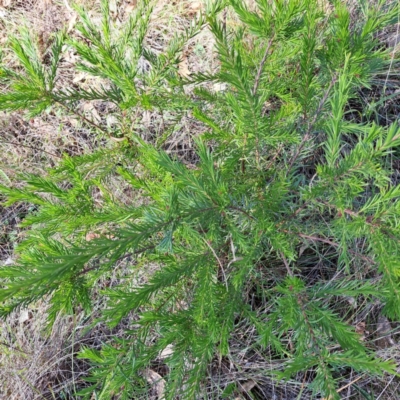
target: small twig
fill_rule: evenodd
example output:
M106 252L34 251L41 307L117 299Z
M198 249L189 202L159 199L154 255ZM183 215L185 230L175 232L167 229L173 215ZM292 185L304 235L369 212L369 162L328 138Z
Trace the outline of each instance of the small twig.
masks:
M56 100L55 102L60 105L66 109L71 113L74 114L92 126L101 131L109 136L111 136L109 132L108 131L85 116L77 111L72 109L68 106L60 101L58 101Z
M243 260L243 258L241 257L236 257L236 250L231 236L230 235L230 240L231 250L233 257L233 259L228 263L227 268L227 269L235 262Z
M337 248L341 246L339 244L324 238L298 233L298 236L303 238L320 242L325 243ZM348 249L349 253L353 254L355 256L359 257L365 261L366 261L372 264L376 264L376 262L371 258L355 251L350 249Z
M279 148L274 156L267 165L266 164L265 170L267 170L273 165L283 149L283 146Z
M255 218L246 211L238 207L234 206L228 206L229 209L235 210L240 212L244 214L250 219L255 220Z
M296 217L299 213L309 205L309 202L305 202L305 203L293 212L288 218L291 220ZM283 224L287 222L287 220L282 220L280 223L276 224L277 229L278 228L282 226Z
M274 40L274 35L269 41L266 48L265 52L258 69L253 88L252 92L253 96L255 96L260 82L261 76L265 63L270 52L270 50ZM260 169L259 164L260 166L259 159L260 161L259 141L258 136L256 136L256 161L258 168L259 169ZM243 161L242 163L242 169L244 166Z
M319 115L322 110L330 92L333 86L337 81L337 74L334 74L330 83L329 86L325 92L323 97L320 102L307 131L307 133L311 133L311 131L313 128Z
M337 393L339 393L352 385L356 382L360 380L363 376L364 375L362 375L358 377L347 384L338 389L337 388Z
M23 354L29 355L33 354L32 353L21 350L11 345L10 345L3 341L0 341L0 346L2 345L14 351L17 351Z
M222 24L222 28L224 37L226 37L226 31L227 15L227 9L225 8L223 12Z
M310 138L310 134L308 133L306 133L303 138L295 154L289 162L288 171L290 171L294 163L299 156L305 144L309 139Z
M72 109L68 106L57 100L55 100L55 102L63 107L71 113L75 115L87 123L105 134L111 139L116 142L120 142L126 139L128 142L132 144L129 138L125 136L120 138L112 136L112 134L106 129L102 127L88 118L84 115L75 110Z
M169 301L172 297L177 295L175 291L171 291L173 292L165 299L166 300L161 303L163 304L161 304L157 307L155 311L158 312L162 309L161 308L165 306Z
M281 251L279 252L283 260L285 266L288 272L288 273L292 278L294 275L291 269L290 268L289 264L284 254Z
M133 252L128 253L118 258L115 262L116 263L122 260L131 256L140 254L145 252L148 250L154 249L156 246L157 245L152 245L141 249L139 249ZM80 276L97 269L101 267L97 265L96 266L90 267L79 272L76 276Z
M62 156L54 154L42 149L32 146L22 144L13 142L1 139L0 143L5 143L10 144L14 146L16 146L28 148L32 150L39 151L43 152L53 157L60 158L62 158Z
M331 241L330 240L315 236L312 236L299 233L298 236L299 236L303 238L317 241L328 244L334 247L339 247L339 244Z
M231 234L230 236L230 243L232 254L234 259L236 259L236 251L232 238Z
M207 240L203 238L203 240L206 244L209 249L210 249L213 254L219 265L221 270L224 277L226 289L229 290L227 278L225 273L223 265L221 261L215 251L212 247L208 242Z
M290 161L288 169L289 171L292 167L294 163L300 154L305 144L309 139L311 135L311 132L315 124L318 117L322 110L330 92L333 86L336 82L337 81L337 77L338 76L334 75L331 81L329 86L325 92L323 97L320 102L316 111L308 127L307 131L302 140L295 154Z
M338 213L339 217L342 211L347 215L354 217L365 218L365 224L366 224L372 227L380 230L380 231L391 239L395 241L399 242L399 239L390 232L388 231L386 226L382 226L381 224L373 222L373 217L371 216L365 216L350 209L338 210L337 209L337 206L328 203L324 201L320 201L320 202L328 207L336 209ZM378 220L377 222L382 222Z
M274 37L272 37L269 41L263 57L262 59L259 67L257 73L253 88L253 95L255 95L257 91L260 81L261 75L271 47L273 43L274 39Z

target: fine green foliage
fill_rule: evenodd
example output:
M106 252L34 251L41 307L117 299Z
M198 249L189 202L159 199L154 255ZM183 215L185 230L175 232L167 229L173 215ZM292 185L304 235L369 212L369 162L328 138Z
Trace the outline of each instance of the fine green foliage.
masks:
M173 351L163 360L167 367L165 398L204 398L204 384L211 361L229 355L232 334L239 324L249 324L258 331L254 348L284 362L284 368L274 372L275 379L288 379L299 372L311 370L314 378L309 390L315 395L339 400L337 382L345 368L372 374L397 373L394 362L377 359L356 332L349 316L337 305L346 298L361 299L365 307L377 301L388 318L400 319L400 187L393 182L391 157L400 144L400 130L397 124L384 127L369 119L366 110L359 122L348 116L351 102L390 64L389 52L376 42L376 32L397 22L399 7L380 0L375 6L360 5L360 19L351 27L350 11L342 1L324 7L316 0L257 0L257 8L250 10L242 0L212 1L184 33L175 35L163 53L156 53L145 42L153 4L144 0L121 30L115 27L108 11L108 1L102 0L102 24L94 24L85 10L77 8L81 21L78 37L59 33L48 52L50 61L44 64L26 30L8 42L20 66L15 71L0 66L0 111L26 110L29 117L50 108L72 111L83 101L109 101L119 110L119 125L111 133L105 125L91 123L99 135L111 137L108 145L92 154L73 157L66 156L44 176L22 174L18 185L0 185L5 205L24 202L35 207L21 224L28 229L17 249L17 265L0 268L2 316L46 296L51 300L50 323L60 312L73 313L79 306L90 313L93 295L105 297L99 320L115 327L128 315L136 312L139 321L125 336L98 349L83 348L79 355L94 365L89 386L80 391L81 398L132 399L147 391L146 369L168 346ZM168 154L162 145L172 132L166 128L155 140L147 140L130 128L138 112L165 112L178 121L185 114L203 124L203 133L195 138L196 160L191 164ZM206 28L213 34L220 69L183 78L178 73L184 44ZM66 49L71 47L80 59L77 69L102 80L94 88L64 88L57 85L58 65ZM303 268L305 255L329 254L330 272L310 280ZM129 260L117 286L99 288L99 282L121 267L121 260ZM133 191L132 204L124 204L112 190L115 180ZM226 8L240 21L229 26L221 16ZM261 307L248 301L249 290L264 298ZM360 278L360 268L369 271Z

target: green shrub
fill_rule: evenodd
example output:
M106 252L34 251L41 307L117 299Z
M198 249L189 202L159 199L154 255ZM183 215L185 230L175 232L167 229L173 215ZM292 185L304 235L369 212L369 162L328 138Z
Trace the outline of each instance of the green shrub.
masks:
M344 311L342 299L351 298L365 308L379 301L387 318L400 319L400 206L400 187L393 182L393 152L400 144L400 131L396 123L385 128L372 121L369 110L358 109L359 119L352 118L351 102L390 66L390 53L374 39L380 30L397 22L399 7L382 0L375 5L360 4L356 24L351 23L349 7L338 0L325 5L315 0L257 0L257 8L251 12L242 0L209 2L203 14L182 35L177 33L163 53L155 53L145 42L152 6L145 0L121 30L114 27L104 0L100 27L80 8L79 37L61 33L55 38L46 61L42 60L26 30L8 42L19 63L19 69L1 68L0 111L26 110L29 117L51 109L73 113L81 101L106 101L118 108L119 125L112 131L104 124L82 119L103 137L111 137L107 145L94 153L73 157L67 156L44 177L27 173L20 177L20 185L0 187L6 206L21 201L36 206L22 223L30 228L18 248L18 265L0 268L2 287L0 294L2 315L49 295L52 321L59 312L73 313L80 306L90 313L93 295L105 297L99 320L114 327L130 313L138 314L137 326L126 331L126 335L97 349L83 348L79 356L92 362L91 386L82 390L80 396L101 399L131 399L146 391L145 369L167 346L173 350L167 358L166 398L205 398L204 383L211 360L229 355L231 334L243 322L255 328L258 340L253 347L261 354L286 362L284 368L273 373L277 379L287 379L301 371L313 371L312 394L338 399L337 381L347 368L372 374L397 373L394 362L377 359L355 331L350 309ZM130 128L140 111L159 113L175 121L187 116L203 124L203 133L195 138L196 155L189 160L169 155L163 145L174 132L169 125L152 141ZM206 28L212 31L220 69L183 78L178 73L185 43ZM60 87L57 83L58 65L68 47L80 57L79 70L102 79L103 84L89 89ZM129 262L117 286L99 289L99 282L119 267L123 259ZM320 257L330 262L324 273L310 279L305 270ZM132 204L124 204L114 192L115 182L132 189ZM226 8L240 20L234 24L226 24ZM248 292L257 293L262 302L249 302Z

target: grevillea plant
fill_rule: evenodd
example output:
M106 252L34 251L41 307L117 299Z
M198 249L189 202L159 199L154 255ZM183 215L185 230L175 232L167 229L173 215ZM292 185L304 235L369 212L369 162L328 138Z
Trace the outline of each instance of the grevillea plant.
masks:
M306 390L313 395L337 400L341 372L351 369L371 374L396 373L394 361L378 359L355 330L356 314L377 303L389 319L400 319L400 188L393 179L393 155L400 143L399 125L380 126L369 111L360 109L357 120L350 111L352 102L390 67L390 53L375 39L378 31L397 22L399 7L380 0L373 6L360 2L357 22L351 21L349 7L341 1L291 0L258 0L251 10L244 0L209 1L184 34L177 33L163 52L156 52L145 41L153 4L144 0L122 28L113 25L107 0L102 0L102 24L95 23L84 9L76 8L80 18L79 36L61 32L55 37L44 62L27 30L9 40L9 48L20 65L16 68L0 67L0 110L25 110L28 116L56 110L72 114L82 102L105 101L113 105L119 120L111 130L106 123L95 123L82 116L82 120L108 143L91 154L66 156L43 177L28 172L20 176L18 184L0 186L4 204L30 203L33 211L22 220L27 232L17 248L17 264L0 268L2 316L45 297L51 302L50 323L58 313L91 312L92 298L104 298L96 321L116 326L128 315L137 315L137 323L122 336L97 348L82 348L78 356L89 360L93 367L86 387L75 396L90 399L132 399L147 391L146 369L168 347L165 363L165 398L207 398L205 384L211 362L229 356L232 334L245 324L258 332L252 350L281 362L277 371L267 371L272 379L283 380L308 370L313 380ZM190 162L167 153L164 143L174 132L168 125L152 139L141 135L137 117L141 112L167 116L178 122L184 115L202 125L202 133L193 138L195 154ZM219 68L183 78L178 72L185 43L207 28L213 36ZM75 68L101 80L102 84L91 87L59 87L59 63L68 48L80 58ZM115 183L131 189L131 203L122 202L114 191ZM326 262L325 272L311 278L306 271L316 262ZM124 271L116 285L102 286L104 279L123 267ZM234 393L235 382L218 387L214 399ZM343 306L349 297L358 307L346 310ZM226 23L227 14L236 23ZM252 292L260 301L251 301Z

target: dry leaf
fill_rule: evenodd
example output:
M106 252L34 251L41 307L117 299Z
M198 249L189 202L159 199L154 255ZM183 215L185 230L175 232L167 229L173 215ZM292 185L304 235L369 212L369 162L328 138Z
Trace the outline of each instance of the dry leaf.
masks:
M8 257L5 261L3 265L6 266L12 265L14 264L14 260L10 257Z
M91 114L94 120L95 120L98 122L102 121L101 120L101 118L95 107L94 107L92 103L85 103L83 107L84 112L87 112Z
M162 360L168 357L173 354L173 346L174 345L170 344L160 353L159 358L160 359Z
M150 111L147 110L143 112L142 118L142 122L144 126L149 127L151 123L151 115Z
M116 0L110 0L109 3L109 8L110 14L114 17L116 17L118 12Z
M363 341L365 340L366 335L370 334L368 333L370 332L366 331L366 324L364 321L360 321L362 322L357 323L355 327L355 332L360 335L360 340Z
M241 392L246 393L251 391L256 385L256 384L253 380L249 380L245 382L240 384L239 389Z
M215 92L219 92L223 91L227 89L227 84L225 83L217 83L213 85L213 89Z
M22 310L19 317L19 322L20 324L24 324L28 322L33 316L31 311L27 310Z
M365 329L366 325L365 322L361 321L362 322L357 323L355 327L356 334L357 333L361 335L363 335L365 333Z
M73 83L76 83L81 82L85 80L87 76L87 74L83 72L79 73L73 78Z
M93 232L88 232L85 237L86 241L89 241L103 237L104 237L108 239L113 239L114 237L114 235L103 235Z
M107 115L106 120L108 129L109 128L111 128L113 126L117 125L119 121L117 117L113 115Z
M87 233L85 237L86 241L90 241L101 237L100 234L92 232L88 232L90 233Z
M192 3L191 1L188 11L188 17L192 17L198 14L202 11L204 7L202 2L198 1L193 1Z
M178 73L184 78L188 77L190 75L189 66L188 60L187 57L183 57L178 67Z
M376 335L378 338L376 342L377 347L382 348L386 348L391 346L395 344L395 343L390 333L392 330L391 324L387 318L381 315L380 315L378 319L377 327L376 331Z
M345 298L352 308L357 308L357 302L356 298L355 298L351 296L345 296Z
M137 6L137 0L133 0L126 4L124 8L125 15L127 15L133 12Z
M80 119L75 117L70 117L68 118L63 120L63 122L71 125L72 127L77 128L81 127L82 123Z
M203 9L203 3L199 1L193 1L195 2L191 2L190 7L190 8L192 11L196 11L196 12Z
M66 47L67 46L63 47L63 51L65 51L64 55L64 60L69 63L72 64L76 64L76 62L78 58L78 56L74 54L74 52L72 50L66 51L65 52Z
M156 393L158 398L158 400L164 400L165 398L165 389L166 383L164 379L157 373L155 371L148 369L150 370L145 371L144 375L148 383L152 386Z
M300 247L298 257L302 257L301 256L304 252L309 246L308 244L304 244Z
M71 17L68 24L67 33L70 33L74 28L76 24L77 20L78 14L74 12L75 13L72 13Z

